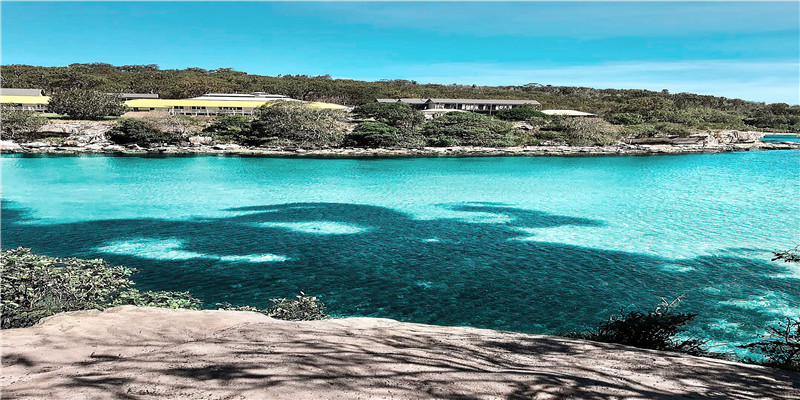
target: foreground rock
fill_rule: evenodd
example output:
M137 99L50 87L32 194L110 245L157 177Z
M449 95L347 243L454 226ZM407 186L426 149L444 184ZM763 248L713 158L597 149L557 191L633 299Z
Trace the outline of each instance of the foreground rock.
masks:
M3 396L9 399L297 399L381 398L403 399L436 398L461 399L613 399L672 398L777 399L800 398L800 374L715 360L562 338L475 329L400 323L392 320L365 318L304 322L278 321L253 312L167 310L126 306L108 310L67 313L51 317L35 327L3 331Z

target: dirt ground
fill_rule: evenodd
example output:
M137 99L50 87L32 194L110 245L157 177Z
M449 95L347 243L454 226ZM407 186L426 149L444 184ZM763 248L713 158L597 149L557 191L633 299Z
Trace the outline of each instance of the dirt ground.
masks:
M638 399L645 398L800 399L800 374L722 361L563 338L476 329L409 324L385 319L355 318L305 322L278 321L253 312L172 310L126 306L106 310L65 313L47 319L35 327L2 331L2 399L321 399Z

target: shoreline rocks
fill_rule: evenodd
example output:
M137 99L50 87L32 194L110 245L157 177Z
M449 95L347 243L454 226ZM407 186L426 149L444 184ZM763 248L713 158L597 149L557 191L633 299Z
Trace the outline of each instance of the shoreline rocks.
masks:
M0 153L44 154L187 154L246 155L276 157L445 157L472 156L602 156L625 155L686 154L716 153L761 150L781 150L800 149L800 143L788 142L760 142L724 144L669 144L661 143L635 144L622 144L606 146L519 146L499 148L463 146L454 147L392 148L332 148L326 149L245 147L234 144L202 144L196 143L145 148L135 145L122 146L106 142L85 144L66 141L61 144L42 142L23 143L19 144L9 141L3 141L0 145Z

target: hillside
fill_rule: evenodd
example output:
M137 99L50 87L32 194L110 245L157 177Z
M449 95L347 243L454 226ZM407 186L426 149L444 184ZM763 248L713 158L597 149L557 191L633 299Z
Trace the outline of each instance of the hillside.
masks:
M383 319L355 318L305 322L279 321L254 312L173 310L124 306L107 310L64 313L48 318L34 327L3 331L3 397L10 399L56 398L61 399L157 399L170 398L193 399L289 399L376 398L521 399L537 398L623 399L660 398L790 399L800 397L800 374L704 358L562 338L459 327L445 327L406 323Z
M525 99L536 99L547 109L577 109L598 114L614 123L629 125L650 122L672 123L701 128L736 129L755 128L799 132L800 128L800 107L780 103L770 104L688 93L672 93L632 89L596 89L581 87L559 87L533 83L521 86L492 86L420 84L406 80L390 80L369 82L320 76L287 75L275 77L251 74L226 68L211 70L192 68L180 70L163 70L155 65L138 65L116 66L100 63L87 64L72 64L66 67L45 67L25 65L8 65L2 67L1 87L30 88L43 88L48 94L62 89L81 88L115 92L157 93L163 98L188 98L211 92L248 93L258 91L285 95L302 100L330 102L349 105L365 104L379 98L411 97Z

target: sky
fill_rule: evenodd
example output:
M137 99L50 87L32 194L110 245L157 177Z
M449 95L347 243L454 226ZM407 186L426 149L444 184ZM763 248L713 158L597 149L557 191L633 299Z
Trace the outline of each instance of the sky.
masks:
M239 2L1 2L0 7L0 63L63 66L73 63L156 64L163 68L232 68L254 74L277 75L294 74L319 75L366 80L407 79L425 83L495 85L520 85L528 83L605 88L634 88L707 94L769 102L800 103L800 2L467 2Z

